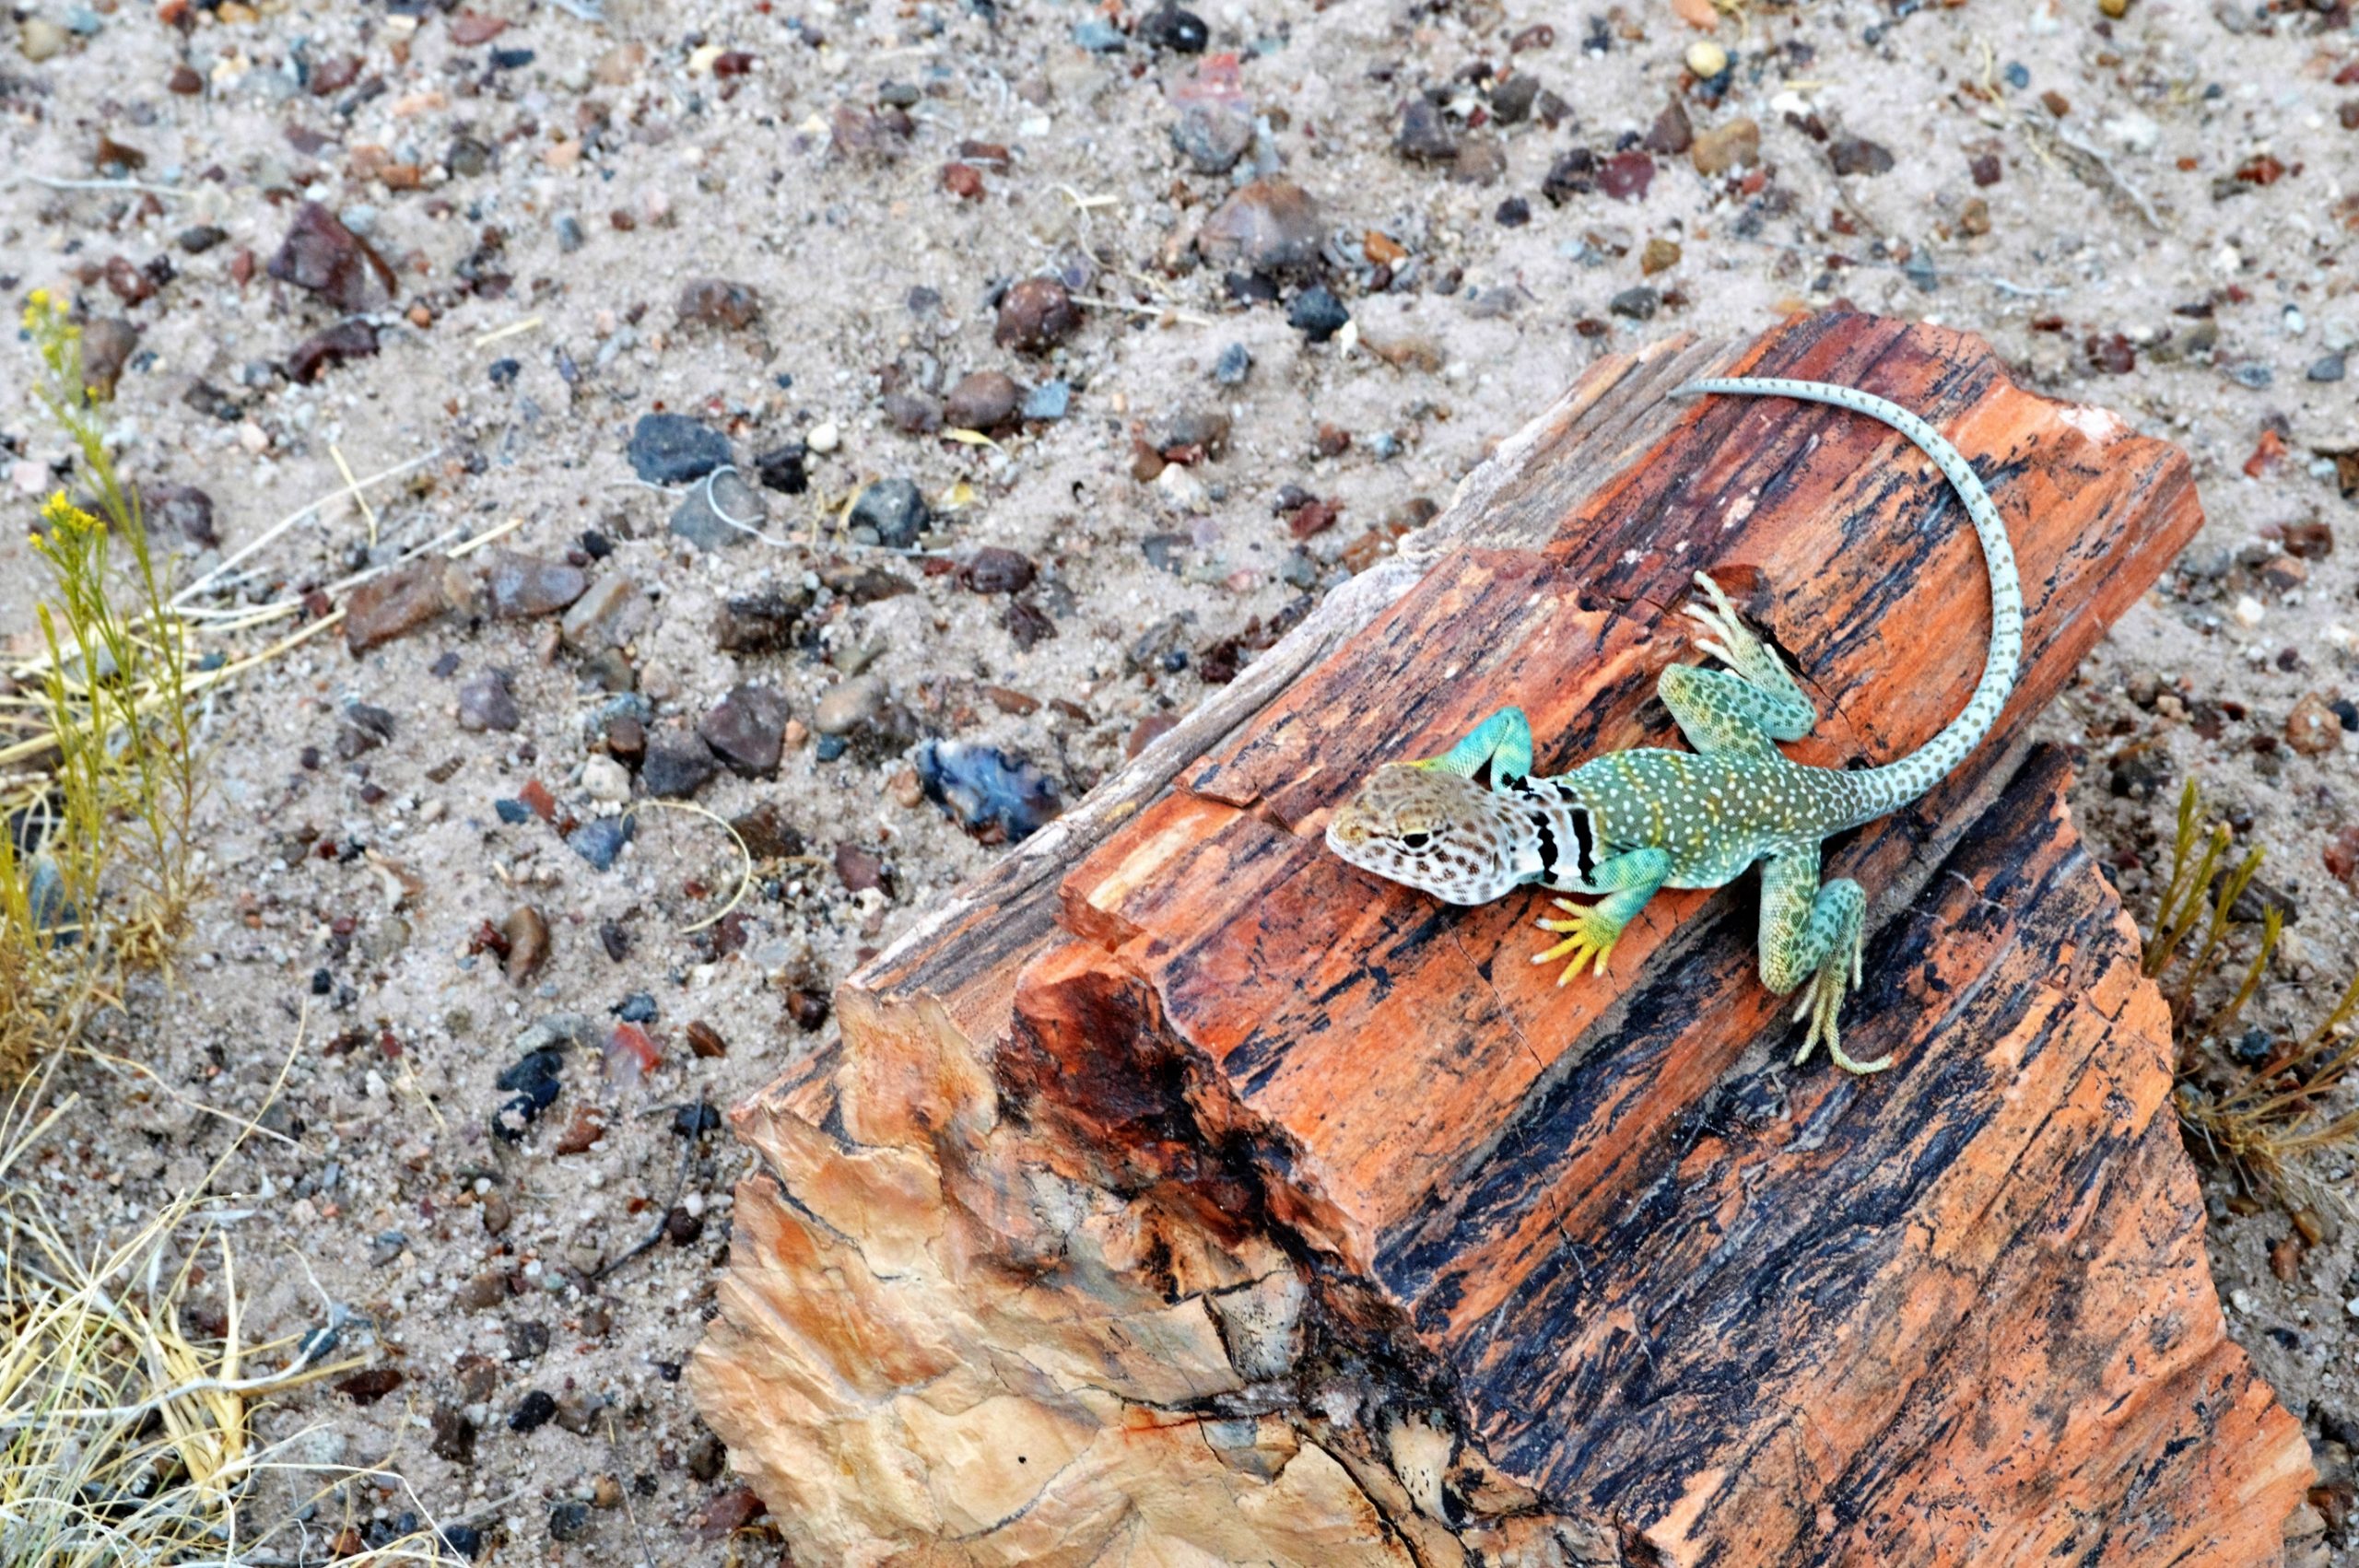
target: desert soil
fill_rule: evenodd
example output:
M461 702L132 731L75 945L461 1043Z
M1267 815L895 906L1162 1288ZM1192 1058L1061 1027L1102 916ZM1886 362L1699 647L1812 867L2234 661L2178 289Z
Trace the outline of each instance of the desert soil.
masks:
M216 545L185 493L157 518L187 582L307 506L198 603L299 605L265 630L206 642L235 655L315 621L351 575L500 530L357 655L333 626L206 700L201 842L211 881L175 986L102 1020L103 1043L156 1076L76 1060L59 1077L89 1108L32 1176L84 1235L119 1233L201 1179L247 1117L264 1121L215 1177L256 1333L299 1333L345 1308L343 1347L401 1376L291 1396L261 1419L310 1454L406 1478L341 1488L305 1524L314 1551L349 1522L379 1540L421 1507L505 1560L717 1562L746 1506L676 1380L710 1312L741 1154L701 1124L823 1042L829 988L1058 797L1069 802L1432 506L1593 358L1676 333L1734 336L1841 302L1979 333L2030 388L2112 409L2191 454L2209 523L2044 721L2084 757L2075 806L2134 913L2151 911L2180 781L2196 778L2297 914L2263 993L2225 1049L2257 1050L2322 1012L2356 965L2353 601L2359 411L2343 366L2359 340L2359 47L2348 2L1884 5L1203 4L1196 14L947 0L319 6L30 0L0 27L0 283L68 297L118 377L109 417L128 474L205 493ZM2232 1328L2319 1445L2322 1518L2295 1560L2341 1562L2359 1410L2351 1152L2327 1149L2289 1204L2213 1171L2211 1249ZM0 532L0 628L23 633L40 582L23 532L65 468L56 431L14 392L0 415L17 524ZM492 1131L523 1052L555 1036L554 1101L512 1139ZM632 433L661 413L698 421L740 474L697 486L715 457ZM746 817L770 857L744 900L722 818ZM640 805L659 787L710 814Z

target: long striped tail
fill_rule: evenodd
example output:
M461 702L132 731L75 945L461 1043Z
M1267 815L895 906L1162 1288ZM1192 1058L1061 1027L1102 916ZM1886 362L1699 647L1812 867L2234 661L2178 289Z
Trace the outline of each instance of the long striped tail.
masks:
M2023 606L2018 571L2005 528L1983 484L1962 454L1925 420L1891 402L1856 389L1826 383L1772 378L1699 379L1676 390L1672 396L1712 393L1785 397L1839 407L1869 416L1903 434L1940 468L1968 513L1985 556L1992 604L1992 626L1982 677L1964 709L1925 745L1892 764L1848 776L1859 791L1860 805L1852 824L1872 820L1922 795L1957 766L1987 736L2012 691L2023 645Z

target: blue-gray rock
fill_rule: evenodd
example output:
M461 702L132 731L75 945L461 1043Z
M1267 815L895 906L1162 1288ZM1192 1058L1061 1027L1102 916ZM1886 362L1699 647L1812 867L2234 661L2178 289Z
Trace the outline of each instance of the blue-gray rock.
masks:
M522 716L504 674L497 670L486 672L463 684L458 691L459 726L465 731L511 732L518 728Z
M1252 144L1255 126L1251 109L1238 94L1201 92L1183 100L1170 134L1175 146L1200 174L1224 174L1231 170Z
M931 511L913 481L898 477L875 481L863 490L854 503L849 520L854 539L895 548L914 548L932 519Z
M567 1501L552 1504L549 1515L549 1535L554 1541L571 1542L581 1539L591 1532L591 1517L589 1504L579 1501Z
M2344 355L2336 354L2324 357L2312 363L2307 369L2306 378L2313 382L2335 382L2342 380L2346 373L2346 362Z
M1223 348L1212 370L1213 379L1220 385L1236 386L1244 383L1250 372L1253 358L1242 342L1231 342Z
M2270 365L2256 363L2246 363L2235 367L2228 371L2232 379L2248 389L2259 390L2270 387L2273 382L2273 369Z
M1097 53L1121 52L1127 47L1127 40L1121 32L1102 18L1093 17L1074 26L1072 32L1073 41L1084 49Z
M1650 320L1661 305L1661 295L1651 287L1638 287L1625 290L1614 296L1608 306L1610 313L1636 321Z
M1326 342L1349 321L1349 312L1336 297L1323 286L1314 286L1298 294L1288 310L1288 322L1313 343Z
M924 792L971 834L989 842L1015 842L1023 839L1062 813L1062 803L1054 781L1029 761L990 747L962 742L927 740L918 747L914 761Z
M649 740L640 778L649 795L662 799L677 799L690 797L717 773L720 765L704 741L693 732L674 732Z
M637 423L624 453L638 477L649 483L667 486L683 484L699 478L732 461L729 442L722 433L685 415L664 413L644 415Z
M594 869L603 872L610 869L625 845L632 837L633 818L623 816L591 819L581 824L566 840L569 848Z
M710 552L743 544L753 536L747 530L759 531L768 521L768 504L759 491L734 469L711 474L690 488L670 518L670 532Z
M1025 397L1020 411L1023 419L1036 421L1056 421L1065 417L1070 409L1071 391L1070 384L1059 379L1044 382L1031 390Z

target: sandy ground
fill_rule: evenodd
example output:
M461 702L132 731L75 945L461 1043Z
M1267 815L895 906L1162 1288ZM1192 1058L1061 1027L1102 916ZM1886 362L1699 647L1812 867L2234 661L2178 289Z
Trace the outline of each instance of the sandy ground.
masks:
M319 1423L318 1454L400 1471L434 1512L551 1561L718 1561L732 1485L675 1379L709 1312L739 1154L676 1129L680 1107L735 1101L822 1039L828 987L994 853L926 798L901 751L920 732L1004 748L1075 797L1299 600L1349 572L1598 355L1675 332L1738 335L1836 300L1981 333L2029 387L2114 409L2193 455L2210 522L2174 576L2127 618L2046 723L2087 754L2077 806L2142 917L2178 781L2192 774L2254 843L2301 916L2252 1022L2277 1030L2316 1016L2359 959L2349 889L2329 869L2354 795L2343 722L2301 724L2351 684L2352 510L2359 413L2339 357L2358 341L2359 55L2348 6L2046 4L1741 6L1702 29L1661 6L1206 4L1207 53L1164 47L1186 29L1064 4L609 3L603 21L557 6L34 4L0 27L0 279L137 327L112 414L129 471L208 493L224 550L317 500L216 604L297 596L429 540L518 523L499 544L651 594L624 657L558 649L553 621L442 619L355 659L331 632L212 702L203 839L215 883L179 993L111 1021L116 1047L156 1066L165 1087L75 1067L100 1113L37 1174L88 1232L122 1228L200 1176L229 1134L202 1106L252 1115L291 1057L268 1127L219 1177L261 1330L299 1329L345 1303L347 1343L405 1374L370 1404L323 1389L265 1417L274 1433ZM2269 1256L2291 1223L2218 1180L2211 1244L2234 1330L2310 1429L2343 1502L2357 1422L2347 1154L2317 1163L2317 1246ZM769 802L808 843L719 927L732 860L706 818L641 810L633 846L603 872L511 802L537 779L565 815L610 818L616 687L634 686L659 741L744 681L783 694L792 720L775 778L717 777L695 802L726 816ZM636 420L662 409L725 431L739 464L804 442L807 489L762 491L770 539L692 547L624 456ZM1318 205L1272 304L1200 257L1222 202L1255 173L1297 183ZM528 1026L554 1012L587 1018L554 1106L515 1143L486 1132ZM398 298L352 260L346 298L271 275L303 200L339 215L384 261ZM807 547L866 485L910 479L935 513L916 556ZM971 371L1065 392L978 444L927 429ZM767 585L813 602L778 649L734 654L715 645L716 606ZM1074 321L1039 347L993 342L1003 288L1058 276ZM13 393L0 417L21 526L64 451ZM532 906L551 932L546 962L512 984L475 934ZM1696 136L1755 121L1758 160L1707 176L1661 115L1677 101ZM0 531L0 627L25 628L34 580L19 527ZM462 689L504 670L516 728L462 729ZM623 1008L663 1059L639 1081L601 1058ZM377 350L311 367L297 347L357 314ZM1324 342L1288 322L1315 275L1352 319ZM401 1493L356 1485L312 1526L399 1515ZM371 491L374 522L338 491L337 453L359 474L417 465ZM752 300L679 313L693 278L734 281ZM1287 486L1339 513L1298 543ZM1708 38L1732 64L1708 82L1684 58ZM826 715L819 699L857 670L872 682ZM619 1260L668 1211L665 1240Z

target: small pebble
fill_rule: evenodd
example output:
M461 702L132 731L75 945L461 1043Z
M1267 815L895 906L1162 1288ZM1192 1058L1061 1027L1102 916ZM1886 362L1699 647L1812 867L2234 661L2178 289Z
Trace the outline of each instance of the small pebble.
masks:
M1298 185L1282 180L1265 179L1254 181L1236 192L1207 219L1197 240L1198 248L1209 261L1241 265L1253 270L1283 271L1303 267L1316 260L1324 231L1318 204Z
M748 543L769 521L769 505L761 493L736 470L726 468L690 486L674 511L668 525L670 532L704 551L711 552Z
M790 715L786 698L769 686L741 683L699 721L697 733L727 767L743 777L762 777L775 772L781 757L783 731Z
M967 374L950 391L944 401L944 417L953 427L989 432L1007 424L1015 416L1025 391L1010 376L997 370L979 370Z
M1064 419L1070 408L1072 392L1069 383L1062 380L1050 380L1037 386L1025 395L1020 410L1022 417L1028 421L1050 422Z
M1222 349L1212 369L1212 377L1220 386L1240 386L1249 376L1252 362L1251 355L1243 343L1231 342Z
M863 490L851 508L848 521L856 538L895 548L916 548L933 515L914 483L907 478L897 477L876 481Z
M1708 39L1700 39L1689 44L1684 55L1684 63L1689 72L1698 79L1709 80L1721 75L1729 67L1729 57L1723 46Z
M603 872L610 869L623 847L632 836L632 818L627 815L614 817L593 818L581 824L567 838L568 846L595 870Z
M1037 277L1018 282L1008 289L1000 305L992 338L997 346L1042 354L1077 330L1082 317L1064 284L1054 277Z
M928 740L919 746L914 761L925 792L971 834L990 843L1020 841L1062 812L1062 803L1054 782L1029 761L997 749L963 742Z
M732 461L729 441L721 432L686 416L668 413L644 415L636 424L624 454L639 478L652 485L676 486L699 478Z
M701 277L689 280L680 290L675 310L680 324L702 324L720 329L743 330L759 321L763 312L759 295L752 287L717 277Z
M1288 310L1288 323L1303 333L1308 341L1320 344L1330 340L1350 319L1349 312L1336 297L1323 286L1313 286L1298 294Z
M560 1542L571 1542L583 1539L591 1530L590 1506L581 1501L564 1501L551 1505L548 1517L548 1532L551 1539Z
M67 48L68 35L65 29L53 21L42 17L30 17L22 21L18 29L18 46L24 58L37 64L53 58Z
M719 771L720 764L704 740L695 733L674 731L650 740L640 769L640 781L650 795L662 799L683 799L692 796Z
M874 717L885 702L887 687L879 676L864 675L839 683L821 695L814 710L813 728L822 736L835 737L845 735Z
M1136 23L1133 33L1136 40L1150 48L1189 54L1201 53L1206 47L1209 36L1206 25L1200 16L1177 5L1166 4L1155 8Z
M464 731L511 732L521 724L521 713L504 675L497 671L487 671L462 684L457 694L459 726Z
M608 755L593 755L584 763L581 780L583 789L593 800L618 803L628 799L630 785L629 774L623 765Z

